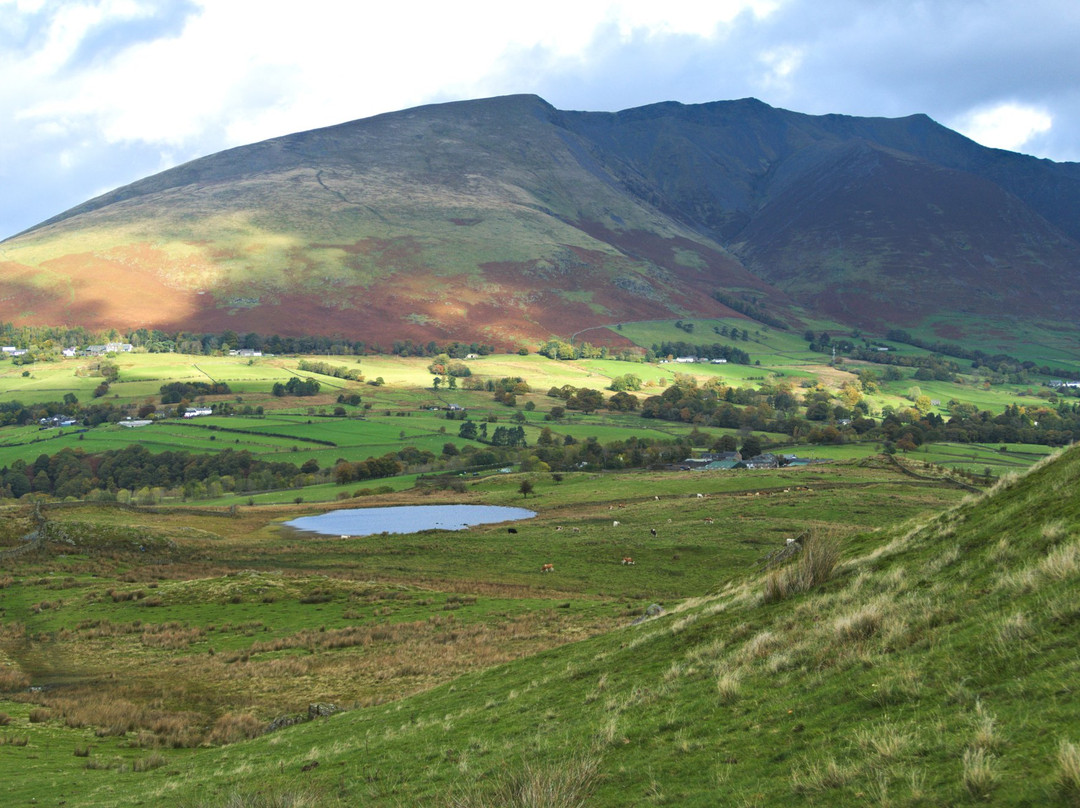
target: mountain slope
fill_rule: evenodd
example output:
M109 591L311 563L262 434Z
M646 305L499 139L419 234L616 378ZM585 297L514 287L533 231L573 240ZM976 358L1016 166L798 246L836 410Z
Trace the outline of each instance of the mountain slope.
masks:
M914 324L935 313L1009 314L1036 319L1070 316L1080 291L1080 168L984 148L920 115L895 120L800 115L750 100L702 105L661 104L616 114L568 113L565 124L600 144L629 190L647 189L649 202L725 244L755 273L809 307L845 322L872 327L879 323Z
M710 296L717 291L758 302L797 327L800 306L857 326L913 325L960 310L974 318L1013 316L1054 321L1069 316L1080 302L1080 168L982 148L920 115L896 120L803 115L769 107L752 99L691 106L669 103L612 113L561 112L535 96L512 96L416 108L228 150L136 182L65 212L0 245L0 319L21 323L348 336L372 341L464 339L513 346L623 320L734 314Z

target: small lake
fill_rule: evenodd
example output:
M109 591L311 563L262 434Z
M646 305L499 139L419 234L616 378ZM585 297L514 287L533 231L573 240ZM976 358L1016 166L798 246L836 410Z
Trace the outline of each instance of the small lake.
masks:
M383 533L406 534L432 529L449 530L462 530L470 526L528 519L536 516L535 512L523 508L479 505L424 505L341 509L314 516L301 517L285 522L282 526L301 531L330 536L365 536Z

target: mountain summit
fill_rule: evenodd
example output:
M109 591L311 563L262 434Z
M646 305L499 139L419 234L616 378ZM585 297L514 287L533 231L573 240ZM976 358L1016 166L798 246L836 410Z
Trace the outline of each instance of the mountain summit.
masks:
M127 185L58 215L0 245L0 319L17 323L176 330L343 335L356 339L475 340L510 346L635 319L731 315L726 303L748 303L798 327L801 314L820 314L858 327L907 326L1008 317L1072 321L1080 303L1080 168L982 147L921 115L897 119L802 115L749 99L692 106L669 102L613 113L559 111L536 96L521 95L420 107L223 151Z

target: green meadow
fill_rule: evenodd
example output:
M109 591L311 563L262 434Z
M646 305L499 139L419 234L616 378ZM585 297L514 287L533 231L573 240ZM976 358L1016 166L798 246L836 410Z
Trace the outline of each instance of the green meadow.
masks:
M789 805L1073 804L1073 757L1080 722L1064 690L1075 675L1076 496L1080 457L1075 450L977 496L911 462L858 461L744 474L721 472L536 475L534 495L522 498L516 474L476 478L451 501L527 505L537 517L508 525L343 539L283 532L280 522L305 511L307 504L168 509L84 505L44 507L47 539L36 552L0 558L0 760L9 804L214 806L218 805ZM25 503L0 510L0 548L15 548L34 518ZM448 492L378 494L364 504L422 504L447 500ZM796 538L803 553L780 560Z
M526 448L515 460L469 466L461 451L491 448L460 436L454 403L478 426L522 426L529 448L548 430L557 444L681 439L689 454L727 435L742 442L752 431L639 417L635 412L565 410L547 391L567 385L605 390L619 376L638 375L640 400L687 378L735 387L789 384L794 393L839 390L867 366L810 352L801 335L752 326L743 347L759 365L650 364L601 359L556 362L537 355L484 356L467 362L474 376L436 388L427 357L191 357L133 353L114 358L119 377L98 400L95 362L84 358L0 369L0 399L36 406L66 396L152 414L147 426L1 427L0 468L70 449L89 455L138 443L150 452L246 450L259 459L327 470L412 448L428 459L398 476L340 482L319 471L288 488L225 491L210 486L153 497L153 504L58 501L33 493L0 502L0 783L10 804L233 806L840 805L1073 804L1080 789L1080 724L1067 696L1075 671L1078 454L1030 444L927 443L889 457L878 440L812 445L755 430L768 445L820 461L807 466L755 471L541 470ZM398 534L326 536L293 531L284 522L330 509L453 503L528 507L536 516L520 522ZM946 407L954 399L996 412L1049 400L1039 385L993 384L965 372L958 383L918 382L905 375L867 396L871 416L909 406L913 385ZM176 381L227 382L230 392L188 402L230 408L233 414L159 419L161 385ZM713 331L737 321L701 321L690 335L668 323L627 323L618 331L646 347L653 341L723 342ZM297 376L319 380L317 396L274 396L272 387ZM484 388L508 376L528 383L511 408ZM362 382L298 370L304 359L363 373Z

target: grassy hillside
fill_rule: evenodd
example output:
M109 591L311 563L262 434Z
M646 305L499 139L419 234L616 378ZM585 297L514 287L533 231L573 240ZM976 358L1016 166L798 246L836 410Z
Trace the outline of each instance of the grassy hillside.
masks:
M647 476L608 492L583 474L574 485L543 492L541 516L509 544L497 527L389 542L381 559L377 541L308 543L302 555L261 528L254 512L239 521L146 515L153 532L174 543L150 566L112 539L110 552L31 558L9 566L3 585L5 674L10 681L27 662L52 663L63 688L0 704L4 788L17 803L63 798L69 805L579 805L944 805L948 804L1075 805L1080 793L1080 719L1072 692L1077 670L1080 449L1072 449L980 496L966 497L875 469L778 471L772 491L724 492L721 476L697 477L700 490L662 490ZM171 749L154 740L181 726L170 692L218 704L208 737L215 744L263 731L262 714L295 714L308 701L346 699L349 680L369 694L347 710L216 749ZM115 715L118 725L103 731L64 700L79 684L63 678L73 659L92 660L96 642L112 647L97 716ZM129 706L153 691L136 672L146 664L164 672L159 696L146 705L162 726ZM754 564L808 527L800 552L768 569ZM339 571L326 579L269 571L294 569L300 560ZM484 485L486 502L512 500L513 481ZM107 516L73 511L52 518L108 525ZM215 578L209 567L225 564L251 572ZM406 694L432 674L445 683L412 696ZM667 611L634 624L651 600ZM558 562L552 577L534 571L540 558ZM626 535L610 525L611 493ZM383 633L370 644L350 638L376 628ZM634 568L616 563L628 551L639 558ZM105 588L144 595L113 598ZM715 513L718 533L700 520Z

